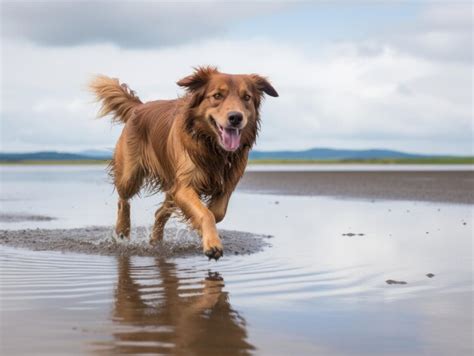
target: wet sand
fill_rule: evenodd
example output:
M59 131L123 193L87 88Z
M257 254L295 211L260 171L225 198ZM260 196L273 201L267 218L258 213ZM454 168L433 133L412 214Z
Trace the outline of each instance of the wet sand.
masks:
M354 198L443 202L467 204L474 204L474 171L470 170L463 171L338 171L288 172L282 171L260 172L247 171L238 187L241 191L289 195L312 196L332 196Z
M129 241L118 241L114 238L113 227L86 227L73 229L42 229L0 230L0 245L28 249L36 251L56 251L103 255L130 256L149 256L163 258L172 258L188 256L202 256L202 248L198 236L187 229L180 229L166 228L163 241L153 246L149 244L150 229L143 227L134 228L130 234L134 237ZM243 255L262 251L265 246L269 246L268 240L272 236L266 236L234 231L220 230L220 236L226 247L225 254L236 255Z
M40 215L36 215L20 213L0 213L0 222L5 223L19 222L30 221L49 221L54 220L54 218L49 216Z

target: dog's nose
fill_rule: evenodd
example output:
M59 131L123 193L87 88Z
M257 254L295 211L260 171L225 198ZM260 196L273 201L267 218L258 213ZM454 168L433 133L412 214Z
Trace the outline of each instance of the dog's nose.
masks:
M234 111L230 112L229 112L227 116L229 121L232 126L239 126L243 119L243 117L242 113Z

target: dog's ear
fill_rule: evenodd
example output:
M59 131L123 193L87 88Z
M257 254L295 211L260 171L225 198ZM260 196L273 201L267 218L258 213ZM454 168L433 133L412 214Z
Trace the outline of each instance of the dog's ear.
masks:
M267 78L261 76L256 74L252 74L251 77L256 86L258 90L268 95L273 97L277 97L279 96L277 92L274 88L270 83Z
M197 67L192 75L190 75L178 81L177 84L182 87L185 87L188 92L194 92L200 89L206 85L210 79L212 75L218 73L217 67L207 66L205 67Z

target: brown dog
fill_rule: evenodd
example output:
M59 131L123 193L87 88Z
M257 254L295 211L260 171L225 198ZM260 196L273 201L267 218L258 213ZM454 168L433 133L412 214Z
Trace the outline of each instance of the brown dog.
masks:
M223 248L215 224L224 218L230 196L244 172L249 152L255 142L259 127L259 109L264 93L276 97L277 92L266 79L258 75L234 75L221 73L214 67L200 67L193 74L177 82L179 86L187 88L187 95L173 100L160 100L144 103L124 84L120 84L118 80L102 76L95 77L90 86L97 98L103 102L99 116L112 114L115 121L124 122L125 126L118 141L110 168L119 197L116 233L121 239L130 237L130 206L128 200L138 193L142 186L165 192L165 200L155 214L155 222L151 239L152 243L162 239L165 224L174 210L179 207L184 216L201 235L204 253L210 258L217 259L223 255Z

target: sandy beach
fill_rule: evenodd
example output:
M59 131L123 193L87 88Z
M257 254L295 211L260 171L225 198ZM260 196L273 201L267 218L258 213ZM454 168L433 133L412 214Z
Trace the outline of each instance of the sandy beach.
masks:
M289 354L378 355L384 353L410 355L472 354L472 225L474 172L470 171L280 171L247 172L231 201L226 219L218 225L224 242L225 256L217 262L208 260L201 254L198 237L175 219L168 224L164 243L153 248L146 243L160 196L146 196L132 201L132 242L118 245L112 238L116 199L103 167L58 167L3 167L0 218L0 286L1 354L20 355L34 351L38 354L109 354L134 353L216 355L285 355Z
M353 198L372 199L407 200L456 203L467 204L474 204L474 171L470 170L462 171L332 171L292 172L278 171L264 172L266 171L247 172L239 186L242 191L307 196L332 196Z

